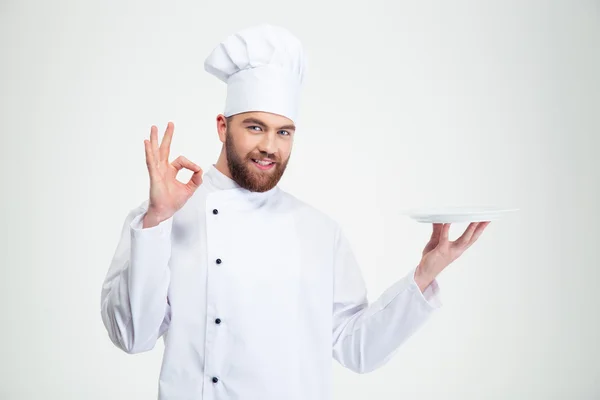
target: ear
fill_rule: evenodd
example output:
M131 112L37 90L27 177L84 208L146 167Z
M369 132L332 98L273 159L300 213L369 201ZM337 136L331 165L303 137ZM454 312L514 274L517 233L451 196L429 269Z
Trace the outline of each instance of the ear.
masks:
M216 119L217 129L219 140L223 143L225 143L226 139L227 122L226 118L223 114L219 114Z

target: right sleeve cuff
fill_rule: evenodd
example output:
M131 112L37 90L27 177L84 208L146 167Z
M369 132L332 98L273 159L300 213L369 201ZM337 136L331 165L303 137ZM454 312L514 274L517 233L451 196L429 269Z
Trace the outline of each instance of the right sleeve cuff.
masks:
M153 237L170 237L171 232L172 228L173 216L161 222L157 225L152 227L143 228L143 220L147 212L144 212L134 218L130 224L132 238Z

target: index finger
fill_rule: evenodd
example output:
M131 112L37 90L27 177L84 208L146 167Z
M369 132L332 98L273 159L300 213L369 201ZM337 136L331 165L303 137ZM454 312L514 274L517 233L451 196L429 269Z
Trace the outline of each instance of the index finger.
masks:
M146 158L146 163L151 181L152 181L156 178L158 173L156 165L156 161L152 150L152 146L149 140L145 139L144 142Z
M160 159L168 162L168 158L170 153L170 147L173 133L174 129L174 125L172 122L168 122L160 147Z
M475 222L471 222L463 233L459 238L454 241L454 243L460 246L464 246L470 241L473 234L479 223Z

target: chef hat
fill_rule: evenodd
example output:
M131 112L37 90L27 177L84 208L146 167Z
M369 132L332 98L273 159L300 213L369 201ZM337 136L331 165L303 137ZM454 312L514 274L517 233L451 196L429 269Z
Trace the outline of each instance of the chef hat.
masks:
M227 95L224 113L226 117L243 112L260 111L282 115L293 121L298 120L300 91L306 70L306 58L300 41L285 28L263 24L242 30L229 36L216 47L205 60L204 66L206 71L227 83Z

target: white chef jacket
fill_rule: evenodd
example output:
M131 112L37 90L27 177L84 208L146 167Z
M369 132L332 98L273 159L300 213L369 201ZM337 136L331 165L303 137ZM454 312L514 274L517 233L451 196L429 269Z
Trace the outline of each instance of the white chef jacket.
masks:
M328 400L332 398L332 357L343 366L358 373L370 372L385 364L402 343L427 321L435 310L441 307L438 282L434 281L422 293L414 279L414 268L369 305L361 271L347 239L337 223L322 213L277 187L263 193L249 192L212 166L204 175L203 182L190 199L175 215L156 226L142 229L142 221L148 207L148 199L128 214L101 292L101 316L111 341L128 354L150 351L162 336L165 346L158 387L158 400L309 400Z

